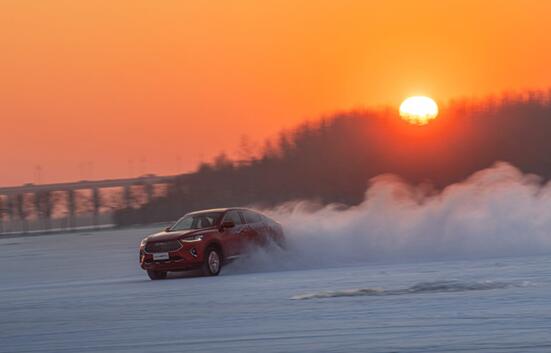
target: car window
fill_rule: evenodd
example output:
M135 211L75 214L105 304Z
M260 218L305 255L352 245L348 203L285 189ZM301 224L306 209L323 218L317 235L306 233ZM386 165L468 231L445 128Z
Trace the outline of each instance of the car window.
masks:
M204 213L200 213L190 214L183 217L175 224L170 228L171 231L175 231L195 229L199 229L211 227L217 225L220 218L222 214L221 212L206 212Z
M262 219L260 215L254 212L250 211L245 211L243 212L244 214L246 223L258 223L262 221Z
M229 220L233 221L235 225L241 225L242 223L242 221L238 211L232 210L233 211L228 211L225 215L223 221L229 221Z

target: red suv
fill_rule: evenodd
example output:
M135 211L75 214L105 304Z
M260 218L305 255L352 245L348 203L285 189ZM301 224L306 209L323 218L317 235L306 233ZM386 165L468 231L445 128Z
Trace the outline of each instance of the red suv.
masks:
M188 213L174 224L163 231L149 236L142 240L140 247L140 264L152 280L165 279L168 271L181 271L200 268L205 275L215 276L219 274L222 265L240 256L248 249L253 246L264 246L272 241L283 248L285 240L281 225L264 215L253 210L241 208L226 208L200 211Z

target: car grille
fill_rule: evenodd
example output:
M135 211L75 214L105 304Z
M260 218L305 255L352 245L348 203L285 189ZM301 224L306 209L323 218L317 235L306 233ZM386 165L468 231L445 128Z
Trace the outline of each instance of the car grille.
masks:
M174 251L178 250L181 246L180 242L176 240L169 240L171 241L153 242L148 242L145 247L145 251L149 253L157 253Z

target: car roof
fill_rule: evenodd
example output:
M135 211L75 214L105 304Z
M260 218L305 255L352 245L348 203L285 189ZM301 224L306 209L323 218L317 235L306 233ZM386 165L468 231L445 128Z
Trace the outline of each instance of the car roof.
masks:
M215 208L211 209L199 210L187 213L190 214L204 213L211 212L224 212L232 210L250 211L260 213L258 212L247 208L239 207L230 207L226 208Z

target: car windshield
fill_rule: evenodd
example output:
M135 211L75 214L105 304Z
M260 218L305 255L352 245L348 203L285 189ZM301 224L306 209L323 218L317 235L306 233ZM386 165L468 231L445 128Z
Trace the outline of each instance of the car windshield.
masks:
M176 231L196 229L201 229L211 227L217 225L223 212L205 212L203 213L195 213L186 215L176 222L170 229L170 231Z

